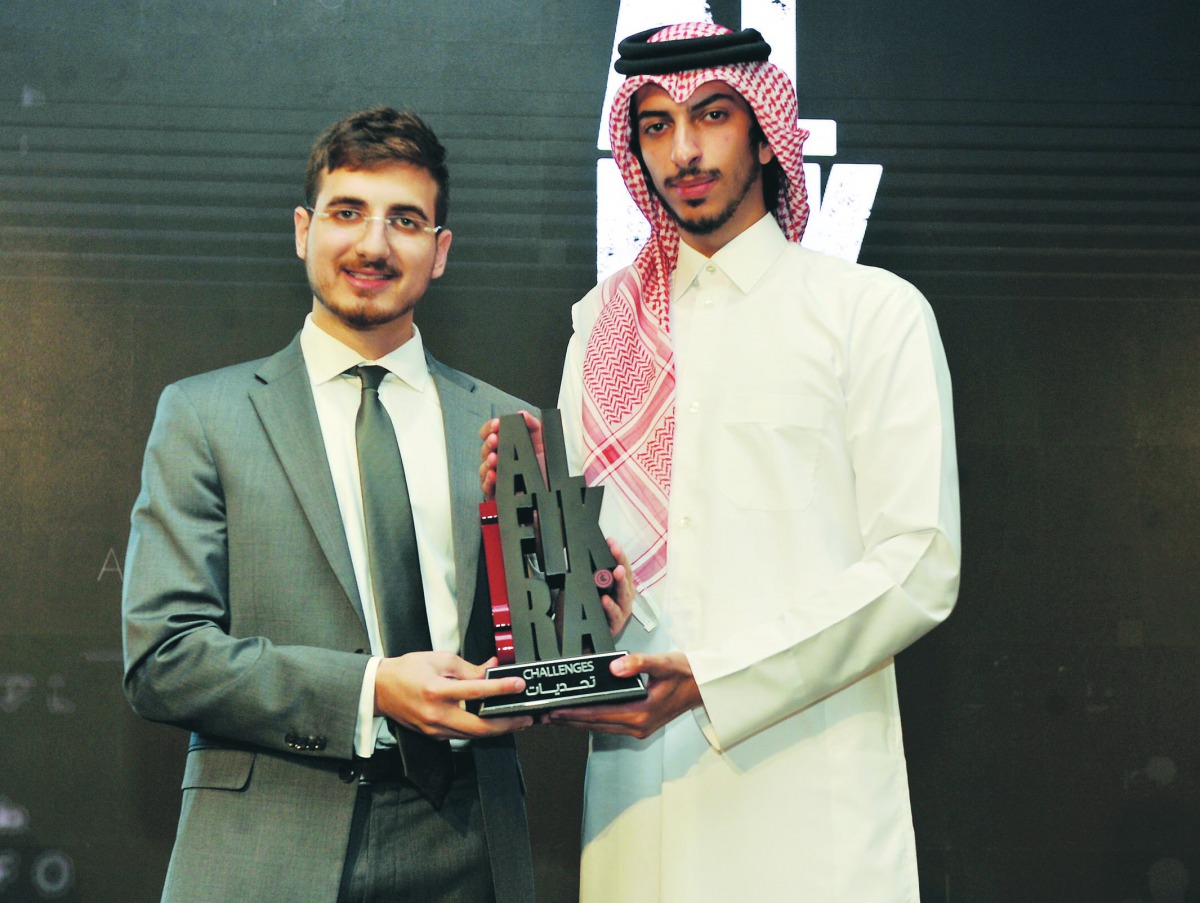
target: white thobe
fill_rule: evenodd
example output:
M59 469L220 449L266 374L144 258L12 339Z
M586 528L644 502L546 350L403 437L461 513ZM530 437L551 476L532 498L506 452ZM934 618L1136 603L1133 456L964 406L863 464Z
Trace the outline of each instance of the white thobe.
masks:
M892 274L812 252L787 241L769 215L708 259L684 245L673 278L671 313L677 383L666 577L640 597L619 649L687 653L704 706L675 720L646 741L593 733L587 772L581 898L588 903L699 903L738 900L838 903L919 903L915 851L892 657L949 615L957 594L960 553L957 479L950 384L944 353L929 304L914 287ZM572 469L582 471L581 401L583 352L600 307L599 287L573 307L573 329L559 401ZM629 502L611 487L605 493L601 528L616 539L629 532Z

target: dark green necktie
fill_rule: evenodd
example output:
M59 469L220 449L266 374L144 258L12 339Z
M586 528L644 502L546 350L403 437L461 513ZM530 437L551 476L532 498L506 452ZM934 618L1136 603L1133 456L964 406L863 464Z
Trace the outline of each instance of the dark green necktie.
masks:
M385 655L392 657L432 648L424 597L413 516L401 457L392 423L379 397L379 387L388 370L379 366L363 365L354 369L362 381L362 394L356 422L356 436L369 560L377 614ZM449 743L391 724L404 764L406 777L436 806L441 806L453 775Z

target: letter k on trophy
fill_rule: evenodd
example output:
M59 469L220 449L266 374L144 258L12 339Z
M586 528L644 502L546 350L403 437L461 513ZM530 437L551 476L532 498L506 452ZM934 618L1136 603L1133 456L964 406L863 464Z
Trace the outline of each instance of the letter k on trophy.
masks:
M598 525L603 487L587 487L582 476L569 476L559 410L544 412L545 480L521 414L500 418L496 491L496 501L482 503L480 510L499 666L489 669L488 677L522 676L527 684L523 692L484 700L478 714L485 716L524 714L548 709L634 700L647 696L640 677L618 678L612 675L608 664L625 653L615 651L600 596L617 592L612 570L617 564Z

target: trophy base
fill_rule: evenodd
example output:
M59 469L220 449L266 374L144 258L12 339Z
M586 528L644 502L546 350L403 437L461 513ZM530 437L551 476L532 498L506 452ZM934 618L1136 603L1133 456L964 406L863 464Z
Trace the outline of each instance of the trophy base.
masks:
M610 662L626 653L619 651L550 660L504 665L487 669L487 678L519 676L526 681L524 692L488 698L482 701L478 713L482 717L527 714L545 710L633 701L647 697L647 692L640 675L623 679L613 676L609 668Z

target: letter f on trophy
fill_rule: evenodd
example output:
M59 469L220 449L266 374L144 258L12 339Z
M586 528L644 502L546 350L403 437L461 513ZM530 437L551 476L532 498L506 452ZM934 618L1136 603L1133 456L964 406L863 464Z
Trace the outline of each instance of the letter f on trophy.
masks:
M583 477L568 474L560 411L549 410L544 417L545 479L521 415L511 415L500 418L495 502L482 503L480 509L499 666L489 670L488 677L521 676L527 681L524 692L485 700L480 715L500 715L645 698L646 691L640 677L614 678L607 665L624 652L615 651L600 597L615 590L612 570L616 564L598 524L603 487L588 487Z

